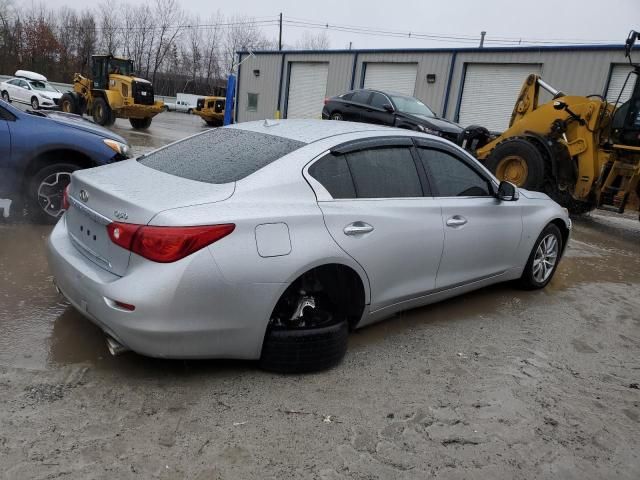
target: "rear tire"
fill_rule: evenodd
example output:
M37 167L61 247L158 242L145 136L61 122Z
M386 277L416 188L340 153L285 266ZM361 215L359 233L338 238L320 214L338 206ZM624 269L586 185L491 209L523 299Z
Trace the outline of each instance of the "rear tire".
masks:
M485 163L486 167L500 180L505 180L515 184L518 187L530 190L540 191L544 181L545 171L545 165L543 156L539 149L529 141L523 138L512 138L504 141L497 145L495 149L489 155Z
M100 97L94 100L92 111L94 122L102 126L108 126L112 125L115 121L115 116L112 110L104 98Z
M325 327L306 329L272 329L267 332L264 342L260 362L260 367L265 370L281 373L304 373L328 369L340 363L346 353L348 341L348 325L346 319Z
M10 103L11 103L10 97L7 91L3 91L2 94L2 98L5 102Z
M563 248L563 238L558 226L549 223L541 233L535 242L524 271L519 281L521 288L528 290L542 289L548 284L553 277L557 268ZM553 239L555 239L554 253L550 247L553 243ZM553 262L550 266L549 262Z
M187 111L187 114L191 115L193 112L193 111L190 107Z
M209 126L214 127L218 127L222 126L222 121L216 120L209 121L205 120L206 124Z
M62 199L64 190L70 181L72 173L80 168L78 165L70 163L58 163L44 166L34 174L28 182L28 196L29 210L35 219L44 223L52 224L56 223L63 213L62 206Z
M343 116L340 112L336 112L332 114L331 113L330 119L336 121L342 121L344 120Z
M62 112L74 114L80 114L80 105L76 94L70 93L64 93L59 101L60 109Z
M152 117L148 117L146 118L138 119L134 118L130 118L129 120L131 125L134 129L148 129L152 122Z

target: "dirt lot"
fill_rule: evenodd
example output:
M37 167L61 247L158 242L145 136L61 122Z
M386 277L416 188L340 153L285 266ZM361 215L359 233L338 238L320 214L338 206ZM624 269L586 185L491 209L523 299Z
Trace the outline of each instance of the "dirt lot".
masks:
M129 354L114 358L108 355L102 334L56 295L44 257L44 242L50 228L22 222L0 225L0 479L125 479L129 478L262 479L316 478L321 479L511 479L548 478L638 479L640 475L640 224L635 217L622 218L597 214L577 220L568 253L551 285L543 291L524 292L503 284L426 308L414 310L353 334L345 361L334 370L306 376L280 376L259 371L253 362L162 362ZM126 123L116 125L140 151L202 129L200 119L179 114L163 114L148 133L131 132Z

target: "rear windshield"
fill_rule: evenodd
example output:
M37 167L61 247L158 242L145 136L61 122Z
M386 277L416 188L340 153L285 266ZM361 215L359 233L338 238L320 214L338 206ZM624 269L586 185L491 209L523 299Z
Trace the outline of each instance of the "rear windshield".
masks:
M303 147L304 143L286 138L232 128L217 128L203 134L189 138L139 158L139 162L148 167L183 178L215 184L222 184L240 180L293 151Z

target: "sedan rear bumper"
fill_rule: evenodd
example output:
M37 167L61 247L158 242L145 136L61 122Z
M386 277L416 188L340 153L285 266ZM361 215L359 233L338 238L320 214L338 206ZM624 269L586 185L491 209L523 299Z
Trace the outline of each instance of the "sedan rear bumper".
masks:
M71 242L64 217L57 224L48 240L49 263L57 287L77 310L125 347L143 355L165 358L224 358L257 359L260 355L265 331L270 313L282 287L278 284L231 285L224 281L209 250L204 249L180 261L170 264L154 263L133 255L126 275L122 277L112 274L87 259ZM116 301L136 306L134 312L117 307Z

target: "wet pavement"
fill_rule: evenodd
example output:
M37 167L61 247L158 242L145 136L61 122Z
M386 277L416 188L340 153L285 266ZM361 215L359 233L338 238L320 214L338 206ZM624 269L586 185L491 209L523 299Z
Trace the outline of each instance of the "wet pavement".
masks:
M640 225L635 218L594 214L577 220L569 249L550 285L543 291L523 292L510 285L498 285L428 307L414 310L352 334L346 360L334 370L306 376L281 376L260 372L252 362L198 361L162 361L129 354L114 358L108 354L102 333L59 297L52 285L44 254L44 243L51 227L24 224L0 225L0 478L193 478L204 479L263 478L376 479L403 478L605 478L636 479L640 466L640 389Z

